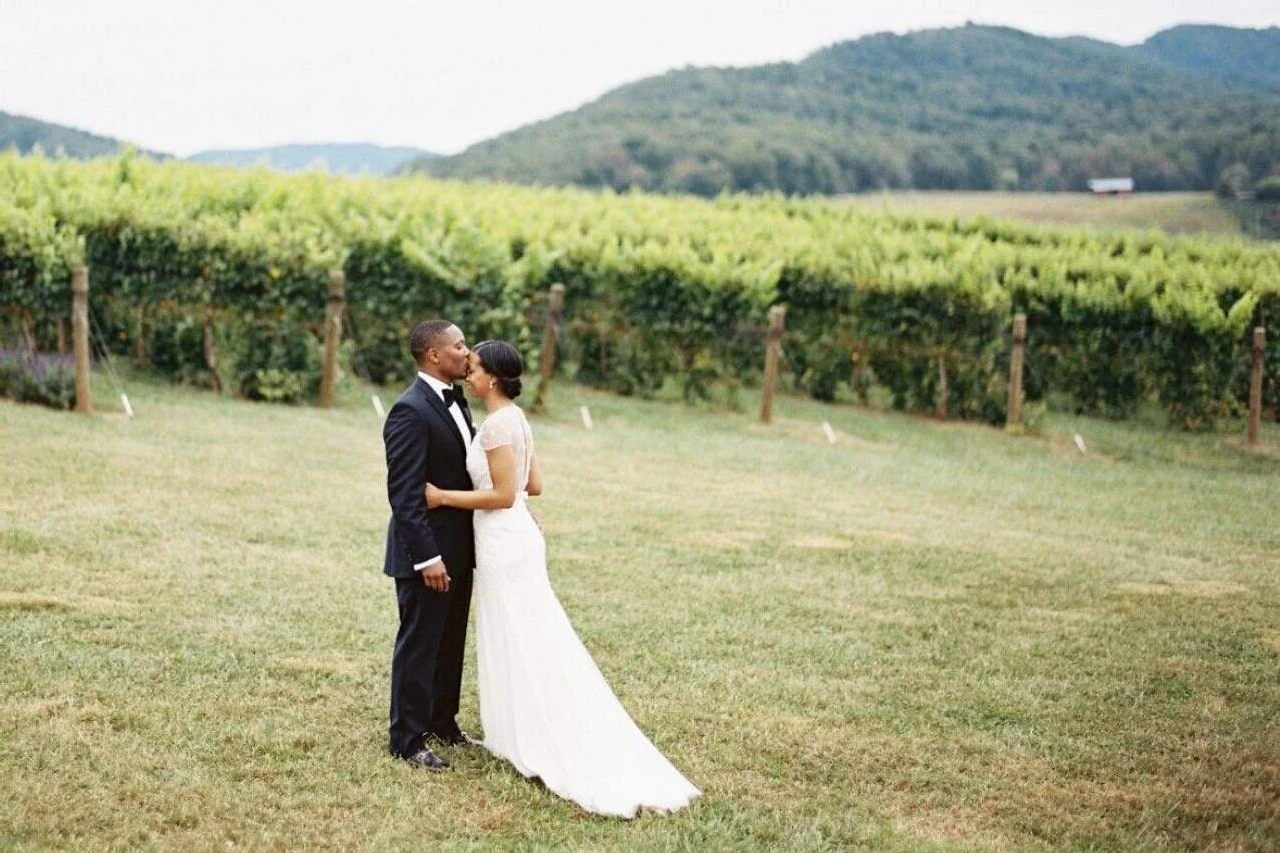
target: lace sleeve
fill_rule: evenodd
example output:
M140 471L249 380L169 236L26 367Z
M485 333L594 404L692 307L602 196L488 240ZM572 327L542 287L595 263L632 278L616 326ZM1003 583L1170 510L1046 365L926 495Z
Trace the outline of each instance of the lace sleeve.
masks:
M477 434L477 438L483 450L488 451L504 445L515 445L515 431L514 426L508 418L491 416L483 424Z

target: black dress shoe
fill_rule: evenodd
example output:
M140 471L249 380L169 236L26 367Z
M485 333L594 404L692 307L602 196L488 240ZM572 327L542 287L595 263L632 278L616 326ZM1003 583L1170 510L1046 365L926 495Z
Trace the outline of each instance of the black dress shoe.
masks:
M400 758L415 769L424 769L436 772L442 771L451 767L445 759L435 755L430 749L424 748L411 755Z
M449 746L473 746L478 743L466 733L459 728L455 727L451 732L428 732L424 733L424 741L433 742Z

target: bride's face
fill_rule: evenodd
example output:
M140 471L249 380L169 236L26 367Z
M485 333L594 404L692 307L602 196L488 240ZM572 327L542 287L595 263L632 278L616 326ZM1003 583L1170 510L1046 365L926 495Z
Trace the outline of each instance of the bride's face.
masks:
M490 391L494 380L492 376L486 372L480 362L479 356L473 351L468 358L468 370L465 381L469 390L474 396L482 397Z

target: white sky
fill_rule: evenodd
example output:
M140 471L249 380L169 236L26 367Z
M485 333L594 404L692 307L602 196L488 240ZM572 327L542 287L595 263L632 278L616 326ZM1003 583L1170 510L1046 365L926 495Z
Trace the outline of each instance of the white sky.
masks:
M263 146L288 142L357 141L407 145L448 153L515 127L579 106L624 83L686 65L747 65L800 58L827 44L879 31L897 32L975 22L1007 25L1045 35L1082 34L1129 45L1176 23L1205 22L1254 27L1280 25L1280 1L1237 0L991 0L909 0L869 4L846 0L468 0L338 2L334 0L204 0L0 0L0 110L69 125L183 156L207 148Z

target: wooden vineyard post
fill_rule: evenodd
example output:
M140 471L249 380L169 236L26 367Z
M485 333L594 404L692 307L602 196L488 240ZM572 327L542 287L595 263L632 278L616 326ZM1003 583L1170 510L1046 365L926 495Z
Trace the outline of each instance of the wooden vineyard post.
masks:
M1021 410L1023 394L1023 376L1027 323L1025 314L1019 313L1014 316L1013 337L1013 349L1010 369L1009 396L1007 414L1007 428L1015 429L1021 426Z
M148 365L148 355L145 335L146 331L145 326L145 315L143 306L139 306L136 310L136 327L135 358L137 367L144 370Z
M549 386L555 366L557 347L565 294L565 285L556 282L550 289L547 317L540 360L540 381L532 408L533 413L541 413L544 409Z
M205 311L203 326L202 349L203 358L207 368L211 373L213 389L220 395L223 389L221 381L216 368L216 364L213 321L213 309L210 305Z
M60 355L65 355L67 351L66 330L66 325L65 318L59 317L56 324L57 346L57 353Z
M1256 445L1259 440L1259 436L1262 402L1263 363L1265 344L1265 328L1260 326L1254 329L1253 336L1253 357L1249 396L1249 415L1247 431L1247 444Z
M949 389L946 356L945 352L939 352L937 359L938 363L939 379L937 406L937 417L943 420L947 418L949 402Z
M766 424L771 423L773 398L778 375L782 338L784 333L786 308L782 305L774 305L769 312L769 326L766 341L766 354L764 384L761 413L761 421Z
M29 354L33 356L37 354L38 348L32 326L30 316L24 312L21 325L24 338Z
M223 391L223 386L216 365L216 349L214 327L215 310L213 304L213 285L207 267L199 279L199 290L204 296L205 302L202 333L202 355L206 368L210 371L213 390L220 395Z
M72 322L75 374L75 412L92 413L90 382L90 351L88 309L88 271L84 265L73 267L72 274Z
M330 286L326 309L324 354L322 378L319 403L320 407L327 408L332 406L337 374L337 357L341 331L341 323L345 284L345 273L340 270L333 270L330 274Z

